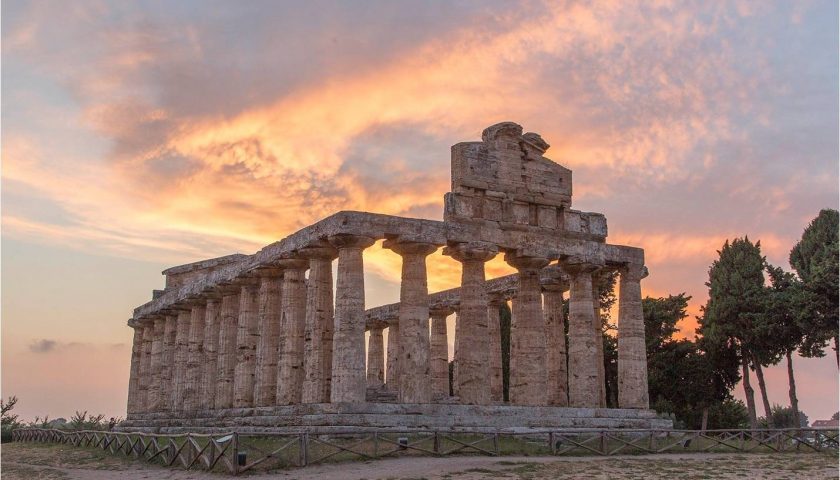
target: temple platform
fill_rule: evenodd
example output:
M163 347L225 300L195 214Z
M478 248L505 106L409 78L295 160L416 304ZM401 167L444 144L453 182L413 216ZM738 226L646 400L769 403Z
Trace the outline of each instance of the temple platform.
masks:
M149 433L217 433L235 430L242 433L279 432L298 432L304 430L317 433L343 432L376 429L402 431L411 430L466 431L525 431L533 429L672 429L672 420L658 417L655 411L642 409L571 408L544 406L425 404L369 403L325 403L253 408L239 408L199 412L189 416L166 413L143 413L133 414L117 428L122 431L133 431Z

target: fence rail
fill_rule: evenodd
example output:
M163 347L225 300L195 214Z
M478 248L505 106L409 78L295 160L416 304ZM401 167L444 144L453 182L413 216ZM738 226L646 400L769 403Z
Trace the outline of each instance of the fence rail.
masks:
M166 466L188 469L214 470L235 475L251 470L299 467L322 463L357 459L368 460L397 456L427 455L438 456L465 454L496 456L518 454L541 455L601 455L694 452L838 452L838 430L813 428L748 430L553 430L522 432L437 431L433 430L389 431L377 430L318 433L305 432L297 433L154 434L98 431L70 431L36 428L19 428L12 432L13 441L69 444L78 447L92 447Z

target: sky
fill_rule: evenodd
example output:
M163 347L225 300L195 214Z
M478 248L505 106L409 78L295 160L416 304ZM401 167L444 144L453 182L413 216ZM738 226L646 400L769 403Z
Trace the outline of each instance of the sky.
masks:
M759 241L768 260L789 270L788 252L821 208L838 208L838 6L836 1L523 1L226 2L222 1L6 1L2 5L2 396L17 395L21 418L70 416L77 410L124 417L132 332L125 324L134 307L148 301L167 267L236 252L250 253L338 210L360 210L418 218L442 219L444 193L449 190L449 146L478 139L485 126L513 120L552 144L546 156L573 170L574 208L607 215L610 243L643 246L651 274L643 283L644 295L691 294L690 317L681 324L681 335L692 338L700 305L706 302L708 268L725 240L746 235ZM822 359L794 359L802 409L813 421L838 411L838 374L833 355ZM365 253L367 307L399 300L399 257L375 244ZM431 290L458 285L459 265L438 253L428 257ZM787 404L787 374L782 364L767 371L771 403ZM510 272L499 258L487 266L490 277Z

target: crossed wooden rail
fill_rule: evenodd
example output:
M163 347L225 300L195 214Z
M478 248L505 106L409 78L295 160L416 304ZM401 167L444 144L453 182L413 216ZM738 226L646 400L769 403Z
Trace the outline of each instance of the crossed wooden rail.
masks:
M158 434L94 431L72 431L36 428L19 428L12 432L13 441L69 444L78 447L100 448L113 454L121 454L169 467L175 466L186 469L215 470L235 475L260 467L265 469L299 467L331 461L369 460L392 456L418 455L437 456L472 454L496 456L527 453L533 455L601 455L723 451L742 452L838 452L838 430L813 428L750 430L574 430L515 432L501 432L413 430L409 431L374 430L321 433L309 432L292 433Z

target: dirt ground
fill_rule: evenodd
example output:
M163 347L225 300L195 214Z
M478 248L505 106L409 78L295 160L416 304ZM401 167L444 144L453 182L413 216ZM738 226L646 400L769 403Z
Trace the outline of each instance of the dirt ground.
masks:
M639 479L662 478L697 479L838 479L838 458L833 454L778 454L677 454L604 457L486 457L472 456L437 458L409 457L363 462L332 464L243 476L248 479L353 480L398 479L457 480L500 479L522 480L563 479ZM116 478L129 480L148 479L183 480L223 479L228 477L220 474L169 469L118 456L113 456L99 450L75 448L63 445L27 444L14 443L3 445L0 451L0 473L3 479L55 479L108 480Z

